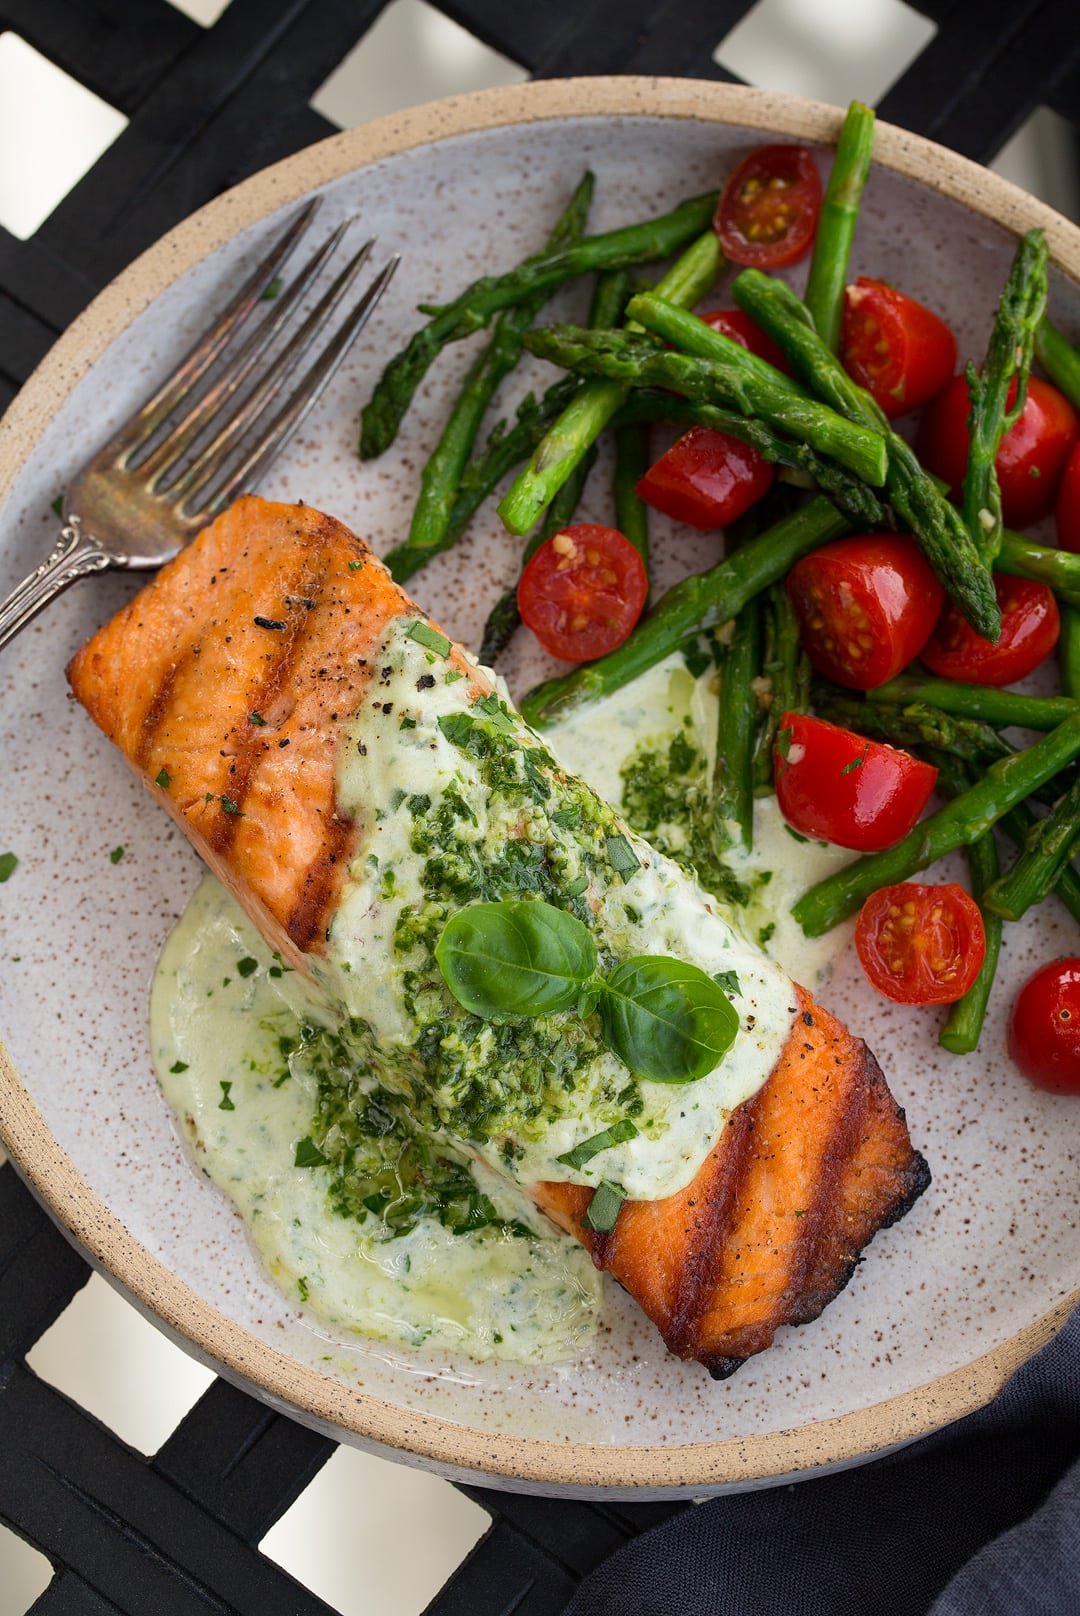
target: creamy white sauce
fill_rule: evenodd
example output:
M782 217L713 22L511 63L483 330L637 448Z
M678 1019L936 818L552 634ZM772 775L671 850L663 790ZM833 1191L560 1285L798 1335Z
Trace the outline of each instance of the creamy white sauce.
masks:
M620 772L639 748L665 746L680 729L704 755L709 772L715 760L718 703L714 672L710 669L694 679L678 651L606 700L583 708L545 731L545 738L566 767L583 778L616 809L622 805L623 782ZM853 922L843 922L819 938L807 938L789 911L802 892L859 856L849 850L818 841L798 840L787 827L773 794L755 799L752 851L734 845L725 857L740 878L769 874L766 884L755 883L752 898L740 921L747 935L756 940L763 928L773 927L772 933L758 945L794 979L812 992L825 985L853 936Z
M487 813L478 768L439 730L438 717L470 710L468 679L446 679L452 666L403 634L399 623L343 746L337 775L340 804L362 827L361 845L331 931L321 990L280 967L231 897L207 876L166 945L152 995L152 1043L161 1086L182 1122L198 1164L236 1205L264 1262L283 1290L333 1324L390 1340L463 1350L475 1357L554 1359L573 1354L594 1325L600 1299L599 1278L582 1247L547 1224L508 1176L502 1137L480 1146L474 1171L502 1217L528 1223L536 1238L518 1239L491 1228L457 1236L429 1216L403 1237L379 1240L370 1226L330 1209L327 1168L295 1166L296 1143L310 1134L317 1099L313 1078L298 1064L284 1083L278 1041L301 1021L328 1023L345 1012L370 1024L390 1068L410 1058L415 1027L403 989L408 959L394 951L395 928L403 909L424 903L423 859L411 849L409 798L428 797L432 814L451 786L474 808L475 820L463 833L479 858L498 859L511 838L534 833L529 825ZM712 972L736 972L741 1033L717 1069L694 1085L640 1083L639 1135L572 1172L555 1158L598 1131L627 1072L606 1052L591 1058L555 1117L513 1132L519 1185L547 1179L614 1180L633 1198L661 1198L690 1183L733 1109L764 1083L786 1040L795 1006L787 974L815 988L847 939L836 932L809 944L787 912L799 892L853 855L791 838L770 796L755 804L754 853L739 856L737 874L771 873L741 923L674 864L631 836L640 864L627 878L589 885L598 939L620 958L643 952L672 954ZM711 763L717 703L708 672L695 681L676 655L610 699L573 717L542 738L561 764L619 807L622 768L642 743L665 745L682 726ZM772 925L763 952L742 935ZM241 957L258 962L246 978L235 970ZM573 836L562 850L575 875Z
M597 941L621 960L646 953L671 955L713 973L734 971L740 987L731 997L742 1021L736 1039L716 1069L691 1085L641 1082L644 1110L635 1117L637 1136L607 1149L581 1169L571 1170L557 1159L604 1127L605 1109L631 1076L614 1055L603 1052L583 1065L572 1091L557 1096L558 1113L504 1131L477 1147L494 1168L507 1171L506 1145L516 1151L509 1167L520 1184L568 1178L587 1185L611 1178L633 1199L660 1199L690 1184L735 1108L762 1086L784 1046L796 1008L788 976L747 941L718 904L676 864L630 836L640 864L628 877L589 885ZM410 637L399 620L377 660L381 666L350 726L339 760L338 796L343 809L363 826L361 844L328 939L328 960L340 972L334 984L351 1014L369 1021L390 1061L396 1048L405 1069L418 1031L405 1009L402 973L411 959L394 959L393 940L400 913L425 906L424 858L413 851L414 803L419 794L431 799L428 813L437 814L441 798L451 787L471 809L474 821L460 830L480 861L498 862L515 839L547 827L547 809L534 805L531 821L490 811L480 765L443 733L439 719L473 711L467 680L445 681L450 665ZM560 840L570 864L579 853L571 830ZM536 741L522 725L518 732L528 745Z
M457 1236L430 1217L398 1239L375 1239L373 1218L362 1223L330 1210L327 1168L295 1166L296 1145L309 1135L317 1096L301 1062L279 1086L283 1063L278 1042L304 1020L318 1022L335 1012L298 974L282 970L233 898L208 874L170 936L157 969L151 1000L151 1038L155 1064L164 1094L177 1113L198 1167L234 1202L266 1267L283 1291L330 1323L377 1338L488 1357L551 1361L576 1355L593 1329L601 1297L601 1280L582 1246L553 1228L505 1178L478 1168L483 1188L505 1218L527 1222L535 1238L514 1237L491 1228ZM236 969L240 960L256 960L257 968L245 978Z

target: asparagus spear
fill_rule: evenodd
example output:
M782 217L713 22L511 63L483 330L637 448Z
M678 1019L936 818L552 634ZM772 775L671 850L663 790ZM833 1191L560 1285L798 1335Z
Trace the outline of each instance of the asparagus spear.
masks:
M1076 921L1080 924L1080 874L1071 863L1067 863L1060 873L1054 889L1055 893ZM1002 818L1001 825L1015 845L1022 850L1031 831L1039 822L1026 804L1020 804Z
M1074 701L1080 700L1080 610L1072 606L1060 606L1060 632L1058 644L1058 657L1062 691L1065 697Z
M649 564L649 517L648 508L635 489L649 468L649 435L645 424L620 423L615 426L614 502L616 527L639 552L648 572Z
M849 377L815 332L803 304L785 284L752 269L743 270L731 286L734 298L779 346L814 393L853 422L880 432L887 447L886 492L903 523L910 527L947 592L976 631L994 643L999 638L1001 618L991 574L958 512L949 504L937 484L923 471L909 445L896 434L876 402Z
M867 693L867 701L898 704L921 702L959 716L984 720L996 726L1014 726L1040 731L1049 731L1080 709L1080 704L1067 697L1039 697L997 688L909 674L899 676Z
M724 357L707 359L657 348L649 339L624 332L591 332L578 327L557 325L532 329L525 341L530 351L568 368L628 385L637 383L670 388L699 402L724 404L806 442L818 454L832 458L875 487L885 481L886 447L878 433L851 423L829 407L812 400L773 369L686 312L664 304L652 294L639 294L628 304L628 314L655 329L663 323L666 337L674 327L695 326L729 346ZM663 306L664 316L657 318L656 309Z
M1017 421L1025 405L1036 330L1045 310L1047 295L1047 249L1044 231L1036 228L1027 232L1018 245L1000 301L982 373L970 362L965 369L971 406L968 421L970 449L963 489L963 515L969 530L977 540L986 560L991 564L1000 550L1003 530L1001 494L994 462L1002 438ZM1012 408L1006 409L1009 386L1015 377L1016 393Z
M502 379L516 367L522 352L523 337L549 295L548 288L499 314L489 341L470 367L460 394L446 422L439 442L421 473L420 488L407 542L410 547L435 553L441 549L464 468L470 456L484 414ZM550 235L544 251L555 252L581 237L584 231L595 185L593 173L586 172Z
M1001 549L995 563L998 571L1044 583L1052 589L1059 601L1074 606L1080 606L1080 555L1044 546L1008 530L1004 530Z
M758 676L760 661L760 615L756 598L749 601L717 638L717 663L719 675L717 742L711 789L712 805L712 840L719 853L738 839L749 852L752 845L753 819L753 770L758 708L752 682Z
M804 301L822 341L835 353L839 348L844 296L851 247L862 194L870 168L875 116L872 110L858 101L851 101L841 131L817 227Z
M574 467L611 420L627 394L624 384L597 378L587 382L535 449L498 508L505 526L513 534L522 535L530 530ZM657 291L681 307L692 308L712 287L722 263L716 233L710 228L701 235L658 283Z
M1068 865L1080 835L1080 779L1077 779L1045 817L1034 822L1026 837L1019 857L1011 869L991 886L985 896L985 903L991 910L1009 920L1017 920L1034 904L1041 902L1056 885L1061 873Z
M819 496L704 573L688 577L668 590L618 649L570 673L541 683L526 695L519 707L528 722L538 729L623 686L676 649L690 630L729 620L757 593L782 577L802 554L849 531L845 518L823 497Z
M508 473L527 458L582 385L577 378L563 377L543 394L538 402L530 392L519 405L514 423L508 428L502 422L494 429L484 450L470 461L462 474L453 508L439 546L418 549L404 543L389 551L383 558L396 582L403 583L435 554L452 547L463 534L478 509Z
M986 950L983 963L973 984L964 995L951 1006L949 1015L939 1034L939 1043L954 1054L972 1053L977 1047L998 962L1002 937L1002 919L984 906L985 893L999 875L999 864L996 840L992 829L965 848L972 894L982 913ZM938 787L952 797L958 796L973 784L973 776L948 755L939 755L932 758L939 768Z
M951 715L922 701L913 701L903 705L858 699L836 688L815 683L813 690L814 707L819 716L857 732L902 748L935 749L979 770L1000 758L1012 755L1014 751L992 726L978 719Z
M1051 322L1045 314L1037 327L1035 338L1035 355L1049 377L1069 399L1076 408L1080 410L1080 354Z
M666 215L638 224L580 240L555 251L536 254L502 275L482 277L446 305L420 305L421 311L433 317L412 336L406 348L390 361L362 413L360 452L362 460L377 457L392 443L417 386L443 346L485 327L497 312L583 274L666 258L702 232L710 223L718 199L715 193L685 201Z
M762 603L764 650L762 660L762 677L768 681L764 721L759 731L754 760L754 794L766 794L772 791L774 775L773 753L782 715L786 712L805 712L809 704L811 669L799 637L797 619L783 583L777 581L766 590Z
M807 936L818 936L858 909L869 895L880 887L904 881L950 851L969 844L988 831L1009 809L1016 806L1080 754L1080 713L1075 713L1029 749L992 764L979 781L970 789L919 824L891 849L862 857L806 891L791 911Z

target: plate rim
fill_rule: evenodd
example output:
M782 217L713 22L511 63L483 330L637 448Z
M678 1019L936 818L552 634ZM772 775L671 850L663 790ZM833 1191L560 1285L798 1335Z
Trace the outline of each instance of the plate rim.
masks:
M0 1142L62 1230L140 1306L204 1360L306 1423L456 1475L530 1484L532 1490L691 1493L750 1486L862 1461L931 1432L989 1403L1016 1368L1053 1337L1080 1300L1080 1289L988 1352L935 1380L860 1410L756 1436L669 1445L597 1445L489 1431L398 1405L330 1379L286 1356L217 1310L148 1250L93 1191L56 1140L0 1043ZM46 355L0 421L0 509L53 413L117 336L177 279L252 224L352 171L457 136L535 122L594 117L685 119L834 144L845 114L841 108L751 87L688 79L616 76L532 82L429 102L341 132L255 174L184 220L138 257L89 304ZM1080 229L1002 177L925 138L880 121L875 132L875 161L1011 231L1045 228L1052 264L1080 284Z

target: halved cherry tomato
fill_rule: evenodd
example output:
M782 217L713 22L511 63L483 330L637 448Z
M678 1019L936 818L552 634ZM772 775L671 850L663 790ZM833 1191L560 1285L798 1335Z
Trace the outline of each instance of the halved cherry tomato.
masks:
M653 465L636 486L637 495L647 504L701 531L718 529L732 523L769 490L774 480L774 467L755 449L730 435L695 424Z
M723 189L714 222L721 247L732 262L766 268L794 263L808 251L815 233L822 201L822 185L813 154L803 145L768 145L751 152L734 170Z
M1055 519L1058 543L1064 549L1080 553L1080 443L1073 450L1068 461L1060 484L1055 511Z
M995 573L995 589L1002 616L1001 637L995 645L978 635L952 603L946 606L920 656L930 670L939 676L990 686L1003 686L1019 681L1041 664L1056 645L1060 629L1060 614L1051 589L1041 583Z
M921 1005L952 1003L964 995L977 977L985 956L985 933L981 913L970 895L958 884L928 885L910 882L878 889L864 904L856 923L855 940L858 957L871 983L881 994L899 1003Z
M627 638L643 610L648 591L648 580L643 560L632 544L617 530L596 524L582 523L567 527L542 544L523 571L517 597L521 617L552 656L577 663L607 654Z
M783 713L774 755L774 772L778 804L786 821L800 834L864 852L884 850L903 838L918 819L936 783L937 769L903 751L806 714Z
M920 652L941 612L945 594L919 547L908 537L885 534L854 536L829 543L797 561L785 583L799 623L800 639L814 668L836 682L852 688L870 690L894 677Z
M1080 1094L1080 958L1071 957L1054 961L1040 968L1022 987L1014 1003L1008 1027L1008 1047L1010 1055L1024 1074L1035 1086L1053 1093Z
M743 310L738 309L709 311L699 317L710 327L766 361L785 374L791 375L792 371L783 353Z
M885 414L893 418L928 402L952 377L957 355L956 338L942 319L921 303L884 282L862 277L845 289L840 359L851 376L870 392Z
M1057 388L1037 377L1030 377L1025 407L1015 425L1002 439L995 462L1001 490L1004 520L1008 526L1025 528L1046 517L1053 510L1064 468L1080 432L1080 419L1070 402ZM967 424L970 402L966 378L961 375L954 377L924 411L917 437L917 450L925 468L949 483L954 492L961 488L967 466L970 439ZM1015 396L1015 380L1007 394L1009 408Z

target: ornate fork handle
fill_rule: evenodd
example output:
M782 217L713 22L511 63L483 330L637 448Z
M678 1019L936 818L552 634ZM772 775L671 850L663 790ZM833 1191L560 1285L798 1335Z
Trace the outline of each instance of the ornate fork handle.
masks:
M52 550L45 560L20 583L0 606L0 649L16 635L33 617L74 582L89 575L126 565L126 557L114 551L107 550L90 537L82 535L79 517L73 516L66 521Z

